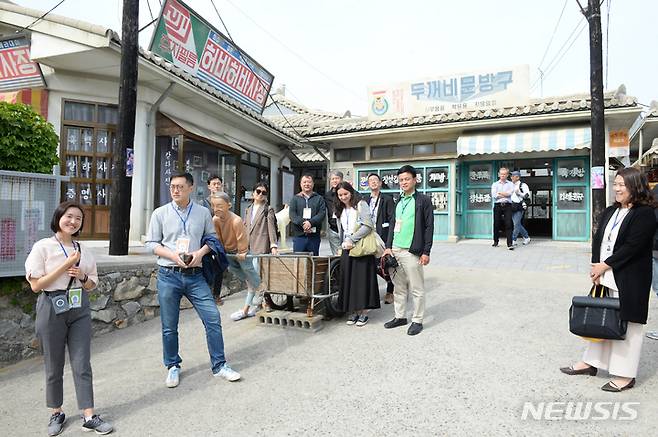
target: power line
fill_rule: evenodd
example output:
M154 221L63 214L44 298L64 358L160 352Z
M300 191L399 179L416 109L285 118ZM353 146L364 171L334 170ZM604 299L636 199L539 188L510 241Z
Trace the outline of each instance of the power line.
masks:
M608 72L609 72L608 68L609 50L609 30L610 14L610 10L611 0L607 0L607 8L606 31L606 51L605 74L605 89L608 89Z
M28 25L16 31L15 33L19 33L23 31L28 29L35 24L40 21L53 11L62 4L65 0L62 0L54 6L49 10L38 18Z
M230 0L225 0L262 31L301 61L324 77L332 83L350 94L360 100L364 96L361 96L329 76L323 71L320 68L316 67L295 51L257 22Z
M146 0L147 5L149 12L150 15L152 20L154 19L154 17L150 4L149 0Z
M540 62L538 65L538 68L540 71L546 56L547 55L552 42L555 36L557 30L562 18L568 2L568 0L565 0L565 1L558 19L548 43Z
M259 80L264 88L268 89L269 84L263 79L255 73L250 64L244 57L242 51L233 39L228 28L222 18L213 0L210 1L221 23L225 30L230 41L237 50L241 59L257 80ZM272 94L268 92L268 95L289 127L296 133L302 142L309 142L292 124L287 118L283 112L277 101L273 98ZM321 152L322 157L328 160ZM315 146L314 148L319 152Z

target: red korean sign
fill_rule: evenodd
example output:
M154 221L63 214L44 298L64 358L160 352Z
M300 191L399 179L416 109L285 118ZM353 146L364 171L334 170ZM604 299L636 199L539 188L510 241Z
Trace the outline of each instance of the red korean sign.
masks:
M39 65L30 59L30 41L24 36L0 39L0 91L8 91L39 87L45 86Z

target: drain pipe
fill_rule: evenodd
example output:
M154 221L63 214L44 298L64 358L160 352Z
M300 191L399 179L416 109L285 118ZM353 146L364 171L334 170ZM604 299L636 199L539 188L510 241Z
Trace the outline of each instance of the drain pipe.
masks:
M175 83L171 81L169 85L152 106L148 114L147 123L146 146L146 168L145 172L146 176L145 181L154 180L155 158L155 129L156 115L162 102L168 97L174 87ZM148 228L150 217L153 211L154 193L154 189L145 189L142 196L143 208L144 215L143 216L142 227L145 235Z

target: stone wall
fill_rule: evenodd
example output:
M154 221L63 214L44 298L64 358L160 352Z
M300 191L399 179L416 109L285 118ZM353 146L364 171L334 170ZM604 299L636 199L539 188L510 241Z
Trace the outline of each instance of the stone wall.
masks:
M122 329L159 316L159 306L157 294L156 268L152 264L143 266L132 266L120 270L99 268L99 284L95 289L90 291L90 300L93 335L100 335L118 329ZM4 293L0 298L0 367L31 357L39 353L40 346L35 334L34 311L38 295L32 292L27 282L22 281L14 293ZM241 291L246 285L227 271L224 275L224 279L221 296L226 296ZM192 307L187 298L181 300L181 309L187 309Z

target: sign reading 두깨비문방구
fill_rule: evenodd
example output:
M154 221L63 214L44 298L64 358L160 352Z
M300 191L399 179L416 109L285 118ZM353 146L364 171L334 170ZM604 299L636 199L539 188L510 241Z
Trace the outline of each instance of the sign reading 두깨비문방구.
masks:
M30 41L25 35L19 35L0 39L0 91L13 91L25 88L33 88L45 86L39 65L31 61L30 52Z
M368 92L369 117L374 119L406 116L469 111L524 105L529 102L529 67L525 65L507 68L495 69L426 78L421 80L397 83L378 87L369 87Z
M261 115L273 81L274 76L266 70L180 0L165 0L150 46L150 50L193 76L210 85L219 91Z

